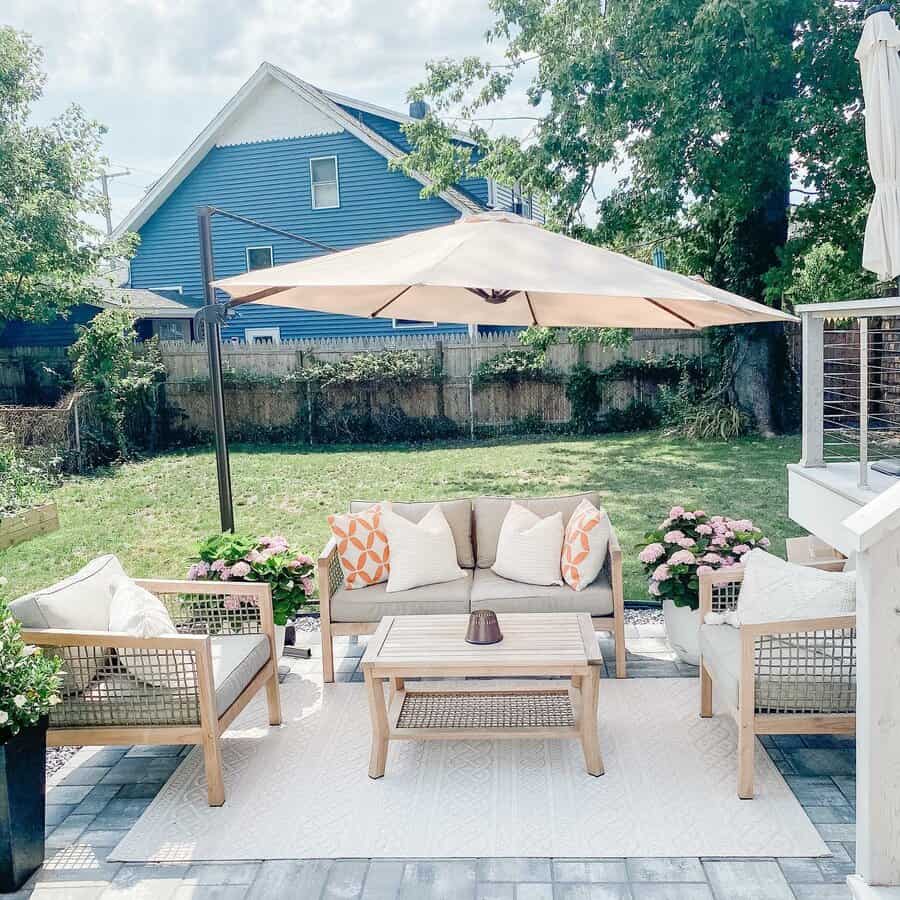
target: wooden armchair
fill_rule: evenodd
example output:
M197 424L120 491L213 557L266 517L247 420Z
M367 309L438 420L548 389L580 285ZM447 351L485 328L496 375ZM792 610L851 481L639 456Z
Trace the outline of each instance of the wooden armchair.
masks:
M198 744L203 748L210 806L219 806L225 803L219 737L259 690L266 689L270 725L280 725L281 716L271 592L268 584L229 583L167 580L135 580L165 603L180 635L176 637L143 638L104 631L79 631L59 629L23 629L23 639L62 657L65 682L61 702L50 713L49 746L86 745Z
M728 704L738 724L738 795L743 799L753 798L754 755L756 734L855 733L856 683L856 616L847 616L746 625L736 629L728 625L701 625L700 716L712 717L714 683ZM700 576L700 613L702 622L708 612L723 613L737 608L742 569L735 567Z

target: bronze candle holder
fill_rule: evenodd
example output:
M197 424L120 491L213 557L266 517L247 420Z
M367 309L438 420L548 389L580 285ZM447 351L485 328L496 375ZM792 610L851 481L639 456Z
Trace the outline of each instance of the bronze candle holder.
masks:
M495 612L487 609L482 609L471 612L465 640L470 644L483 645L495 644L502 641L503 637Z

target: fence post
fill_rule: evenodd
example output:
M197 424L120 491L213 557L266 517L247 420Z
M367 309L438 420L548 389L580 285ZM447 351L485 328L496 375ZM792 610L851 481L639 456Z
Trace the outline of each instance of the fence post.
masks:
M314 442L313 433L313 413L312 390L311 381L307 379L306 384L307 420L308 436L308 443L312 446Z
M468 380L468 398L470 429L470 440L475 441L475 420L474 397L474 376L470 373Z
M74 403L74 432L77 467L79 474L83 471L83 463L81 447L80 428L80 395L76 395Z
M434 352L434 370L436 377L437 392L436 393L436 415L441 418L445 417L445 397L444 386L445 382L443 352L443 344L440 340L435 343Z

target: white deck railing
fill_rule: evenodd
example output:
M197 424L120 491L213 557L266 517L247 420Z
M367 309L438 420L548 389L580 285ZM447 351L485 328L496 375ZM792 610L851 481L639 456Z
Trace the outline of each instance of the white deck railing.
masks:
M900 297L799 306L796 310L802 321L803 381L802 467L818 467L851 461L857 464L859 487L869 487L871 462L900 456L900 326L892 322L893 317L900 317Z

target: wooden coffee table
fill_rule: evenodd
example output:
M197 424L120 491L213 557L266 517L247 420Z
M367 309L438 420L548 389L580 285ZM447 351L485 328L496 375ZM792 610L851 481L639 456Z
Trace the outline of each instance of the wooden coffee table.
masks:
M478 646L465 643L468 615L385 616L370 640L362 661L371 717L372 737L369 774L373 779L384 776L389 742L402 739L431 740L514 738L578 738L581 742L588 774L598 776L604 773L597 728L598 692L602 658L589 613L535 613L531 614L497 614L504 639L498 644ZM469 677L520 680L491 687L489 682L475 680L463 686L443 687L436 681L421 682L411 689L406 678L457 679ZM565 677L571 682L539 683L523 676ZM385 681L390 695L385 699Z

